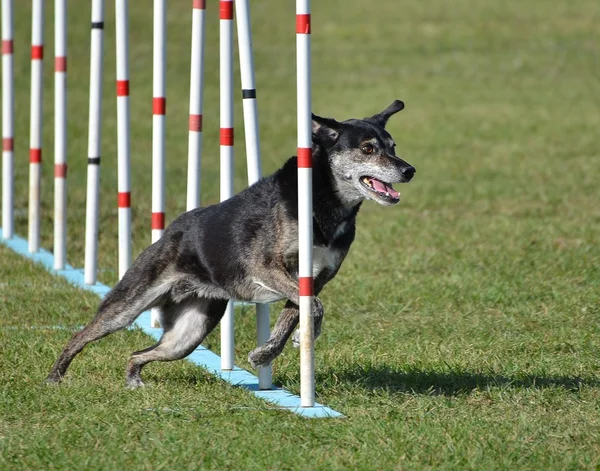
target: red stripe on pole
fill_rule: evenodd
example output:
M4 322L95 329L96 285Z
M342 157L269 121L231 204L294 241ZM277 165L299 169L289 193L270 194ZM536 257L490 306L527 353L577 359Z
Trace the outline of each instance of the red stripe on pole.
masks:
M189 131L197 132L201 132L202 130L202 125L203 117L200 113L199 115L194 114L190 114L189 119Z
M296 34L311 34L311 14L296 14Z
M121 208L129 208L131 205L131 199L130 192L118 192L118 207Z
M54 174L55 178L66 178L67 174L67 164L55 164L54 170Z
M156 115L165 115L166 113L166 98L160 97L154 97L153 100L153 114Z
M302 296L313 296L314 291L313 288L314 283L313 282L313 277L299 277L299 295Z
M14 149L14 142L13 138L3 138L2 143L3 152L4 151L13 151Z
M31 49L31 59L34 60L39 60L43 59L43 45L33 45Z
M297 153L298 151L298 168L312 168L312 148L298 148Z
M13 40L3 40L2 43L2 54L12 54L13 52Z
M31 148L30 151L30 163L41 163L42 159L42 150L38 148Z
M221 0L220 3L220 19L223 20L232 20L233 18L233 1L227 1Z
M63 56L59 56L55 57L55 71L58 72L66 72L67 70L67 58Z
M117 80L116 85L117 96L129 96L129 80Z
M165 225L165 213L163 212L154 212L156 213L152 213L152 217L151 228L154 230L160 230L164 229Z
M233 146L234 142L234 129L232 128L220 128L220 145L225 146Z
M193 0L193 9L206 9L205 0Z

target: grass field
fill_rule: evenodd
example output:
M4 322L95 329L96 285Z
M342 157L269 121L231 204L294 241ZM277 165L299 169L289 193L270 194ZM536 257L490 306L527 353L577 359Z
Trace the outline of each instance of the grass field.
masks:
M99 302L95 296L72 287L0 246L0 469L152 469L598 469L600 465L600 67L600 3L592 0L528 1L456 0L359 2L334 0L313 3L313 108L316 113L343 119L374 114L399 97L408 106L388 124L401 155L418 169L412 184L401 187L404 201L393 209L366 203L361 211L356 242L338 277L321 294L327 317L316 351L318 400L348 416L343 420L309 420L271 409L252 395L217 380L187 362L152 365L145 370L148 389L125 390L122 370L130 352L150 345L151 340L138 331L120 332L92 346L76 359L61 388L47 388L40 384L71 332L48 328L59 324L73 330L91 318ZM256 2L252 6L257 82L264 170L271 173L296 151L294 2ZM69 18L69 263L82 267L85 212L90 2L70 2ZM134 255L150 244L151 120L151 2L130 2ZM189 66L190 2L169 2L167 223L185 208ZM116 141L113 1L107 3L100 254L101 281L112 286L116 280ZM16 132L16 225L18 234L27 235L30 2L15 2ZM203 205L218 202L218 4L209 0L207 37ZM52 2L47 2L45 118L42 246L52 247L52 50ZM299 385L298 351L288 347L274 366L274 381L297 393ZM237 363L248 368L245 357L254 344L254 315L250 312L236 316ZM245 186L241 103L237 102L236 190ZM205 344L218 350L218 333Z

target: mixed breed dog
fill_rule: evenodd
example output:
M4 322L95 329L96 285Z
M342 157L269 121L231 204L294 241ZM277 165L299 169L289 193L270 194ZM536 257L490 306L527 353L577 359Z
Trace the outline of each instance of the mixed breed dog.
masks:
M164 331L158 343L146 349L132 353L126 368L126 382L129 387L142 386L141 371L148 362L177 360L189 355L220 322L229 299L258 303L287 300L266 343L249 353L249 362L255 367L268 365L280 354L299 323L298 252L298 198L297 157L292 157L279 170L236 195L218 204L192 210L181 215L166 229L162 238L142 252L112 291L103 300L94 319L82 330L73 335L47 377L49 383L60 382L72 360L87 344L131 325L142 312L155 307L161 311L160 321ZM397 100L381 112L368 118L339 121L312 115L313 162L314 328L316 338L320 334L324 311L318 296L322 289L337 273L355 237L356 216L364 199L370 199L386 206L398 204L400 195L391 184L410 182L416 169L395 154L395 141L385 129L388 119L405 107ZM292 341L298 347L298 330Z

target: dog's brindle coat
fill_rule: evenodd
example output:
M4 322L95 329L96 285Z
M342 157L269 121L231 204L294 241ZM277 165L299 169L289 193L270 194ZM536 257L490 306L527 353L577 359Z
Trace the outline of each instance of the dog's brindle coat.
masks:
M74 334L48 375L47 382L59 382L74 357L89 343L130 325L144 311L153 307L160 308L163 336L155 346L131 354L126 371L127 385L134 387L142 385L140 370L149 362L181 359L191 353L215 327L222 318L228 299L265 303L287 299L268 341L249 354L249 361L254 367L267 365L280 354L299 321L298 260L298 207L297 158L292 156L278 171L224 202L184 213L169 226L161 239L146 249L102 302L94 319L82 330ZM365 197L384 205L397 204L399 195L388 182L408 182L414 174L414 168L395 155L393 140L384 128L390 116L403 109L403 103L397 100L382 112L364 120L353 119L342 122L313 116L314 300L315 336L319 336L324 309L316 296L337 273L354 239L356 215Z

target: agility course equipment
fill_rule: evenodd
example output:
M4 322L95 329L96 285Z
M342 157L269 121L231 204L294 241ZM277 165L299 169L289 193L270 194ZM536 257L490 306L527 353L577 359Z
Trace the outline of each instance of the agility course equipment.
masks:
M31 59L31 84L30 107L30 170L29 193L29 227L28 236L30 253L38 251L40 246L40 195L41 177L42 145L43 79L43 58L44 46L43 42L44 32L44 0L32 0L32 36Z
M152 199L151 240L153 244L162 237L165 226L165 161L166 107L166 0L154 0L153 19L153 101L152 144ZM159 312L157 308L152 309L151 322L152 327L159 327Z
M55 159L54 254L50 255L40 248L40 212L43 30L44 22L43 0L33 0L32 23L32 65L30 159L29 234L26 251L22 248L24 241L13 234L13 117L12 0L2 0L3 76L3 214L1 238L9 247L40 262L79 286L104 296L109 288L97 283L97 271L102 114L101 110L104 40L104 0L92 0L92 18L90 64L90 85L85 248L85 266L83 274L66 264L66 178L67 172L66 99L67 42L66 0L55 0ZM233 299L221 324L221 358L201 347L188 358L234 384L246 387L262 398L307 416L340 416L334 411L315 403L314 360L312 249L312 168L310 62L310 4L308 0L298 0L296 5L299 228L300 264L299 268L300 306L301 398L272 386L271 368L259 368L257 384L253 376L234 365L233 350ZM246 144L248 183L252 184L261 177L261 165L249 0L220 0L220 200L233 196L234 127L233 122L233 27L235 4L243 104L244 132ZM121 278L131 263L130 110L129 97L129 0L115 0L118 194L118 273ZM152 243L162 236L165 220L166 54L166 0L154 0L152 142L152 208L151 221ZM202 141L205 29L206 0L193 0L189 114L188 165L186 208L190 210L200 205L200 169L202 157ZM269 306L258 304L256 308L258 346L269 338ZM150 335L160 337L156 312L143 314L135 324Z
M66 0L55 0L55 107L54 112L55 118L54 143L54 245L55 269L59 270L64 269L66 263L67 187L67 83L67 24L66 11L67 7Z
M299 207L298 212L299 244L300 346L301 392L302 406L311 407L314 403L314 330L313 326L314 318L312 310L313 298L313 258L312 247L313 239L312 190L312 131L311 108L311 79L310 56L311 36L310 5L309 0L296 0L297 65L297 85L298 161L298 197Z
M13 201L14 187L13 183L14 165L14 93L13 34L13 5L12 0L2 0L2 139L2 188L2 224L4 237L9 239L13 236L14 218L14 205Z
M234 192L233 184L234 146L233 97L233 2L229 0L222 0L220 4L219 27L219 36L220 96L220 200L223 201L233 196ZM221 369L228 370L233 369L233 359L234 307L233 303L230 299L221 322Z
M85 253L84 271L86 285L92 285L96 284L97 270L98 236L100 187L99 186L101 155L102 94L103 90L102 76L103 72L104 38L104 0L92 0L91 39L90 64L90 87L89 110L87 184L86 210Z
M129 18L129 11L128 0L116 0L115 5L116 39L116 81L117 103L117 121L118 125L117 140L118 184L118 237L119 241L118 260L118 267L119 279L123 276L131 264L131 201L130 178L130 114L129 91L129 36L128 32Z

